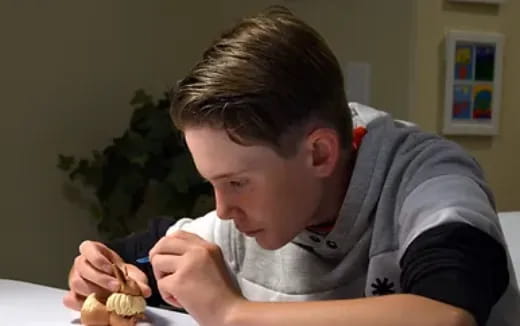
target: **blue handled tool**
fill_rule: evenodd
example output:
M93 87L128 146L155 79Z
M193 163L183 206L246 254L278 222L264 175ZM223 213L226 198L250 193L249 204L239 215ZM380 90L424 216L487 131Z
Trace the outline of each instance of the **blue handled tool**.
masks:
M149 257L147 256L145 257L139 258L135 261L138 263L143 264L150 263Z

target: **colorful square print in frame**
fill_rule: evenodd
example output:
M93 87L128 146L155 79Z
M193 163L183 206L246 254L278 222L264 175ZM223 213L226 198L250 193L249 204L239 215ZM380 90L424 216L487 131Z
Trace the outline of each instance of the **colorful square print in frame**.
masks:
M448 0L451 2L457 2L474 3L492 4L501 4L506 2L506 0Z
M499 130L499 115L501 99L502 62L504 38L502 34L459 31L449 31L446 40L446 72L444 118L443 133L449 135L496 135Z

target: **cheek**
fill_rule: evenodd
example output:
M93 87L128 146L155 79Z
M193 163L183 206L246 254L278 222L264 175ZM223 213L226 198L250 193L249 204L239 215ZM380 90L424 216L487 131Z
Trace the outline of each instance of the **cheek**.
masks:
M283 210L284 194L286 190L281 188L282 184L275 177L267 175L262 175L254 178L249 186L234 199L236 199L235 203L244 213L250 223L258 226L262 225L267 227L277 220L281 210Z
M286 183L279 188L284 188L284 192L291 196L291 199L295 201L300 203L300 205L307 205L309 200L312 200L317 189L318 184L318 180L311 175L309 171L302 167L296 167L291 169L285 174L286 178L283 183Z
M310 216L314 214L320 198L319 194L320 190L320 185L313 179L303 177L296 180L289 185L290 188L286 191L287 195L285 198L287 205L288 212L293 220L296 220L305 223L309 220Z
M294 170L288 171L284 175L277 178L277 182L273 183L273 188L271 192L271 206L275 209L277 217L277 224L285 224L290 230L293 227L301 227L301 224L305 224L309 218L309 216L313 214L319 198L320 185L316 179L301 171Z

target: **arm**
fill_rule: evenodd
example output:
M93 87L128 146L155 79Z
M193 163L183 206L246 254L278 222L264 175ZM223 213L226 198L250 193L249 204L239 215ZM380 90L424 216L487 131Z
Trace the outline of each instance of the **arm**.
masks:
M134 264L136 263L136 259L148 256L148 252L159 239L166 234L169 227L174 224L175 220L165 217L158 217L151 219L146 230L142 232L132 234L106 243L109 248L113 250L127 263Z
M468 224L459 222L444 224L424 232L411 243L400 263L402 269L401 284L404 294L349 300L283 303L264 303L250 302L241 297L229 301L223 300L225 291L215 289L217 295L222 316L217 323L215 317L220 314L214 311L210 314L213 318L209 325L275 325L282 320L284 325L350 325L354 326L373 325L472 325L485 325L492 308L506 290L509 279L506 253L503 245L486 233ZM194 296L194 302L199 304L200 296ZM206 286L207 292L211 286ZM206 308L203 304L201 309Z
M403 292L424 296L442 302L453 305L471 313L479 325L485 326L493 307L505 292L509 283L509 276L507 254L503 245L486 233L466 223L456 222L443 224L425 231L415 239L407 249L400 262L402 271L401 276L401 285Z
M501 244L486 233L467 224L458 222L445 224L426 231L412 242L401 261L402 273L401 285L405 294L400 294L361 299L297 303L259 303L241 302L231 309L227 325L275 325L277 320L284 320L286 325L357 325L485 325L492 308L506 290L509 279L506 251Z
M277 303L250 302L240 294L239 290L234 288L225 267L219 247L187 232L176 232L160 240L150 253L162 297L172 305L186 309L197 321L202 326L210 325L215 326L295 325L302 326L308 325L391 326L430 326L475 326L476 323L471 313L455 306L414 294L398 294L379 297L332 301Z
M476 324L472 316L464 310L426 298L409 294L396 294L378 297L347 300L308 302L268 303L245 302L235 305L230 312L229 317L225 324L231 326L266 326L282 324L288 326L311 326L320 325L333 326L337 325L374 326L431 326L475 326Z

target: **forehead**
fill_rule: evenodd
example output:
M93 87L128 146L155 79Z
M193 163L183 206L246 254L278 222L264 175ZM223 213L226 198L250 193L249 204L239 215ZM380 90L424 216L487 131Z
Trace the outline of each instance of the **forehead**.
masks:
M185 129L185 139L197 167L202 176L209 178L219 174L238 173L247 170L257 169L266 165L279 163L282 158L276 154L276 152L267 146L257 145L244 145L238 144L231 140L224 130L207 127L193 127Z

